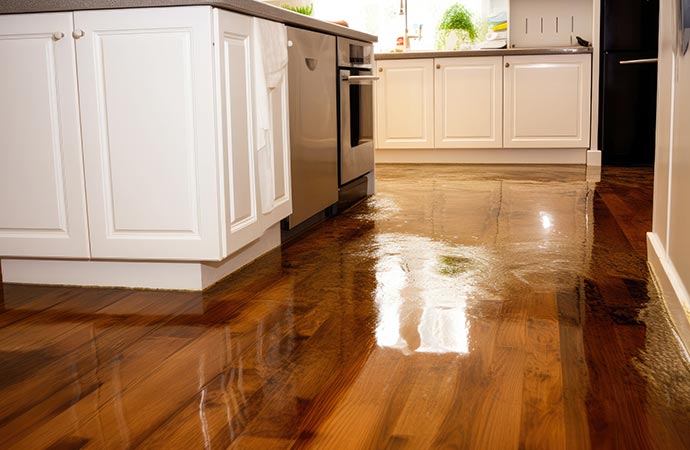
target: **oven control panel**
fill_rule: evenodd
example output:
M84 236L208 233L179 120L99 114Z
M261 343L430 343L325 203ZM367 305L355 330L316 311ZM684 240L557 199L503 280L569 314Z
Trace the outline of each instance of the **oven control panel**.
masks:
M338 67L369 68L373 67L373 46L371 43L338 37L337 39L338 61Z

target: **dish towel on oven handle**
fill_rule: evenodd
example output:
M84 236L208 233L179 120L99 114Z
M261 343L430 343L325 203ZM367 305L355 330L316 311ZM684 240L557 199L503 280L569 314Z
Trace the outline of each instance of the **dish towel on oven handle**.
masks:
M278 86L282 80L288 63L287 34L286 27L282 24L262 19L254 18L254 52L257 131L256 148L262 214L270 213L274 207L275 192L274 177L274 157L272 149L270 92Z

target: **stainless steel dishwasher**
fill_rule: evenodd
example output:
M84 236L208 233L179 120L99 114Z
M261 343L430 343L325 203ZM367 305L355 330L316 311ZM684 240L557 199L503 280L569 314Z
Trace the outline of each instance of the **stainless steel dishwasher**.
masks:
M335 37L311 31L288 27L288 73L293 214L288 218L288 229L293 228L327 209L338 201L338 155L336 69L336 42Z

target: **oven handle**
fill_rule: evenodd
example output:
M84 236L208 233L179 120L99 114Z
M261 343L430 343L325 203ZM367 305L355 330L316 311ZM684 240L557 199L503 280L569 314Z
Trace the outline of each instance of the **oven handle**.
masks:
M342 81L346 82L359 81L375 81L380 79L380 77L378 76L355 76L343 75L342 77Z

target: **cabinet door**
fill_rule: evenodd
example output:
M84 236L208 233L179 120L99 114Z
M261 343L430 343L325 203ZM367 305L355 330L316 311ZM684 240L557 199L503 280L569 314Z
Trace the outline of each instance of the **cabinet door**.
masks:
M99 258L200 260L216 260L220 258L219 165L215 130L211 7L163 8L74 12L75 27L85 33L77 43L77 51L92 256Z
M499 148L503 146L502 131L503 114L502 95L502 57L445 58L435 59L435 147L440 148Z
M71 35L73 29L71 13L0 15L0 98L3 106L0 110L0 256L51 257L89 257L89 251L80 132L74 41Z
M377 62L379 80L376 84L376 106L377 148L433 148L434 144L433 131L434 112L433 97L434 92L433 67L433 59L411 59L409 60L385 60Z
M218 90L221 94L220 111L218 115L220 122L218 128L221 132L224 166L223 174L225 194L224 208L225 232L224 246L226 255L234 252L260 237L263 231L260 220L257 186L257 173L254 143L255 124L252 107L254 98L252 81L256 75L252 61L253 49L252 18L222 10L214 9L214 16L217 26L216 51L218 60L217 71Z
M286 67L279 85L271 91L269 97L271 108L271 148L273 155L273 174L272 178L273 188L272 209L263 218L263 228L266 229L292 214L290 155L290 142L287 67Z
M503 58L506 64L504 76L504 124L505 148L590 148L591 64L591 54L576 55L510 56Z

